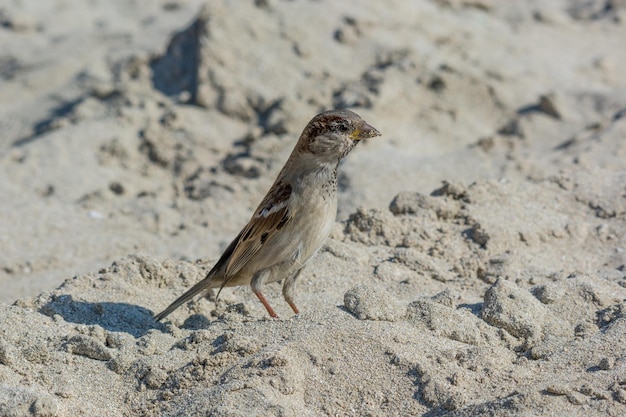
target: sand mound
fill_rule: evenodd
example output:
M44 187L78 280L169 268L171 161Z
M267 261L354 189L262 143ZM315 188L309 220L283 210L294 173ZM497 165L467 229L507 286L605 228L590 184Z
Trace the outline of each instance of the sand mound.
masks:
M157 261L148 255L132 255L96 273L75 277L52 292L2 308L0 347L2 390L0 404L6 410L25 410L18 415L91 414L106 409L117 415L140 409L143 415L187 415L191 413L288 415L313 414L375 414L398 415L430 413L516 415L549 409L570 414L618 414L625 408L626 278L608 266L611 257L600 258L607 246L594 225L607 221L551 182L527 186L524 193L509 184L478 183L463 190L447 185L432 196L401 194L391 204L393 211L375 209L353 213L304 274L301 285L303 313L292 317L281 299L278 285L268 286L269 296L284 318L277 320L266 319L262 307L247 288L230 289L216 302L200 299L177 311L166 325L154 322L150 313L206 273L206 262ZM554 203L551 212L539 204L520 209L518 215L542 217L546 223L509 222L509 228L494 226L504 224L511 213L492 209L499 200L539 193ZM569 237L568 224L588 222L592 233L582 240ZM562 247L559 261L539 255L546 247ZM563 268L562 258L567 252L580 254ZM570 209L566 223L558 221ZM480 215L489 212L489 221Z

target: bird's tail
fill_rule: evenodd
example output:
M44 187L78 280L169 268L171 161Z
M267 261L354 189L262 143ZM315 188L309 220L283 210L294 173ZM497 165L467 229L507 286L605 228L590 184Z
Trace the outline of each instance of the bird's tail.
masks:
M215 276L213 274L209 273L206 278L200 281L178 298L172 303L164 310L158 314L154 316L155 320L160 321L170 314L183 304L190 300L197 295L215 286L214 280Z

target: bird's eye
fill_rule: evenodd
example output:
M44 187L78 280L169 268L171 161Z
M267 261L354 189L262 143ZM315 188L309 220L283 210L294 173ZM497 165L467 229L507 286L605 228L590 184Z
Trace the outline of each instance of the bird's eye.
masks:
M344 132L344 133L348 131L349 129L347 123L339 123L337 128L340 132Z

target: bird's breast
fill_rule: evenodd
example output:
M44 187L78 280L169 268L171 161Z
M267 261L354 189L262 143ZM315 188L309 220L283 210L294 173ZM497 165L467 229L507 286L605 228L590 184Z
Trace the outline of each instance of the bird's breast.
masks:
M304 263L320 248L331 232L336 219L337 207L336 193L327 193L322 189L305 197L306 199L301 205L301 212L294 224L294 236L298 236L302 242L302 248L300 257Z

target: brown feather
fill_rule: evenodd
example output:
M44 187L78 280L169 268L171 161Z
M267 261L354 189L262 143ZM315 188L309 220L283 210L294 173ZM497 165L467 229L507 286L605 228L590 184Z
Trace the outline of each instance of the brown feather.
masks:
M292 193L292 187L288 184L283 184L278 186L274 192L267 195L255 212L252 218L248 224L242 231L240 235L241 237L237 243L225 267L225 274L224 285L243 268L246 264L276 233L281 228L287 223L292 216L289 212L287 203Z

